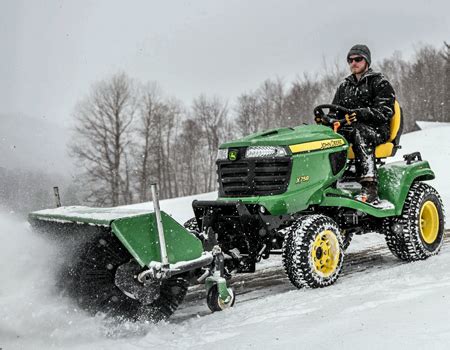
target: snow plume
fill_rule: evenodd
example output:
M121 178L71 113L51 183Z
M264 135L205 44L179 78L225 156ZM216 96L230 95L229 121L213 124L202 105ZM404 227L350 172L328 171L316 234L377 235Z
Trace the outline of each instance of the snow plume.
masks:
M12 214L0 213L0 254L1 258L0 271L0 348L6 349L23 348L27 349L73 347L91 349L93 341L99 341L106 346L116 334L119 326L112 325L101 316L91 317L80 310L69 300L64 297L55 287L56 273L58 262L64 255L55 243L47 240L31 230L29 224L18 221ZM119 336L134 334L140 331L143 325L127 325L121 324Z

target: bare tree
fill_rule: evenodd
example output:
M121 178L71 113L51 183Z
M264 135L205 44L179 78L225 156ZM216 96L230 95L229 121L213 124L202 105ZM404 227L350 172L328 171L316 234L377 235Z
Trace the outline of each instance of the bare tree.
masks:
M166 124L164 130L165 133L164 138L163 152L164 156L163 169L164 177L163 182L166 188L167 197L170 198L175 197L179 195L179 184L177 180L178 171L177 170L179 166L178 160L178 156L176 153L174 145L177 141L179 135L181 122L184 117L184 113L185 113L183 105L180 101L175 98L169 98L166 103L167 108L166 111Z
M337 59L331 66L324 58L323 63L323 70L321 76L321 92L319 96L319 103L331 103L336 92L338 86L342 81L349 73L348 69L342 63L341 65Z
M416 120L440 121L444 120L443 110L444 102L444 60L437 50L430 46L423 46L417 51L413 62L411 62L402 79L402 94L404 114L407 118L404 118L405 124L405 131L410 131L414 129Z
M176 144L179 131L179 126L184 115L184 108L181 102L173 98L168 99L164 97L160 89L156 83L149 83L141 89L139 108L139 115L136 132L135 147L135 159L137 179L137 186L140 201L146 201L150 199L149 194L149 187L151 182L157 182L160 187L160 194L161 198L170 198L179 195L179 187L177 179L178 169L177 155L174 149Z
M242 136L257 132L262 124L259 119L260 113L260 106L258 102L258 96L254 93L247 93L241 95L238 97L235 112L237 114L236 119L236 124L237 128L236 133Z
M159 117L163 112L164 106L162 101L160 88L157 84L152 82L140 88L139 109L139 116L136 130L135 153L135 157L137 181L138 199L142 202L150 200L149 187L151 182L158 181L154 164L157 156L155 147L155 125L160 118Z
M392 56L384 59L376 65L376 70L380 71L389 81L393 87L396 93L397 98L401 103L403 94L402 87L402 81L404 77L407 73L409 67L408 63L402 57L401 52L395 51Z
M286 112L289 117L285 126L295 126L304 123L310 123L313 119L313 110L315 106L320 103L319 99L321 90L319 82L310 78L307 74L304 74L302 78L297 78L297 80L293 82L291 87L286 97Z
M268 79L263 82L256 92L259 103L260 120L262 125L262 129L266 129L283 126L284 122L284 98L285 100L284 91L284 83L279 77L275 81Z
M197 175L202 165L200 164L202 160L200 156L202 153L202 145L199 141L199 133L201 128L196 120L189 118L187 120L183 121L180 136L178 137L179 141L176 145L174 153L178 155L176 163L179 165L177 173L179 173L177 180L182 184L180 187L180 193L183 195L188 195L198 193L202 191L201 184Z
M133 82L123 73L114 75L111 79L100 82L94 85L90 94L78 104L75 113L76 126L74 132L74 138L71 145L71 152L84 170L84 183L91 189L87 200L98 205L117 205L130 202L132 197L131 191L127 184L129 180L126 170L125 155L130 143L130 128L135 111L135 97L133 93Z
M192 112L193 117L200 127L200 134L202 138L198 141L205 143L205 150L201 153L206 157L204 157L202 173L203 173L204 189L205 192L215 190L216 188L215 163L218 147L223 138L223 132L228 112L227 102L223 102L217 97L207 98L204 94L193 100Z

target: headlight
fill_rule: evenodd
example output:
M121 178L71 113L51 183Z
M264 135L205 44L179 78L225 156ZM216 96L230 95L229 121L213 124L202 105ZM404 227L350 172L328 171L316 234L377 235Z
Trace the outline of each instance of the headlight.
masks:
M247 148L245 155L246 158L270 157L282 157L287 155L286 149L284 147L274 146L252 146Z
M228 149L218 149L217 158L216 160L226 160L228 156Z

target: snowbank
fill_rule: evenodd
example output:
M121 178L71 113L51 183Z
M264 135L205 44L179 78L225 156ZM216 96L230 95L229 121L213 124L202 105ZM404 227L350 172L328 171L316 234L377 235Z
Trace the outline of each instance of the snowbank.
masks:
M423 159L428 161L436 176L435 180L427 182L437 189L443 199L444 207L450 208L450 182L448 178L450 171L450 125L445 123L436 123L438 127L431 127L418 131L406 134L401 137L400 143L403 147L397 153L395 157L392 161L404 159L402 155L418 151L421 153ZM446 222L446 227L450 228L450 222Z
M416 125L422 130L433 128L446 127L450 126L450 123L442 122L421 121L420 121L416 121Z

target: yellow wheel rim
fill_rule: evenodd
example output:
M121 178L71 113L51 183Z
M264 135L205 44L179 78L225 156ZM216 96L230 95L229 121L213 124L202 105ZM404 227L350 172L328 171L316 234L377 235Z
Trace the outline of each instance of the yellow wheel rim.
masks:
M420 213L420 232L423 239L426 243L430 244L434 243L438 235L439 229L439 216L438 211L435 204L431 201L426 201L422 206Z
M335 271L338 265L340 255L339 242L337 238L336 234L329 230L325 230L316 236L312 246L311 256L312 258L315 271L320 275L324 277L328 277L332 275Z

